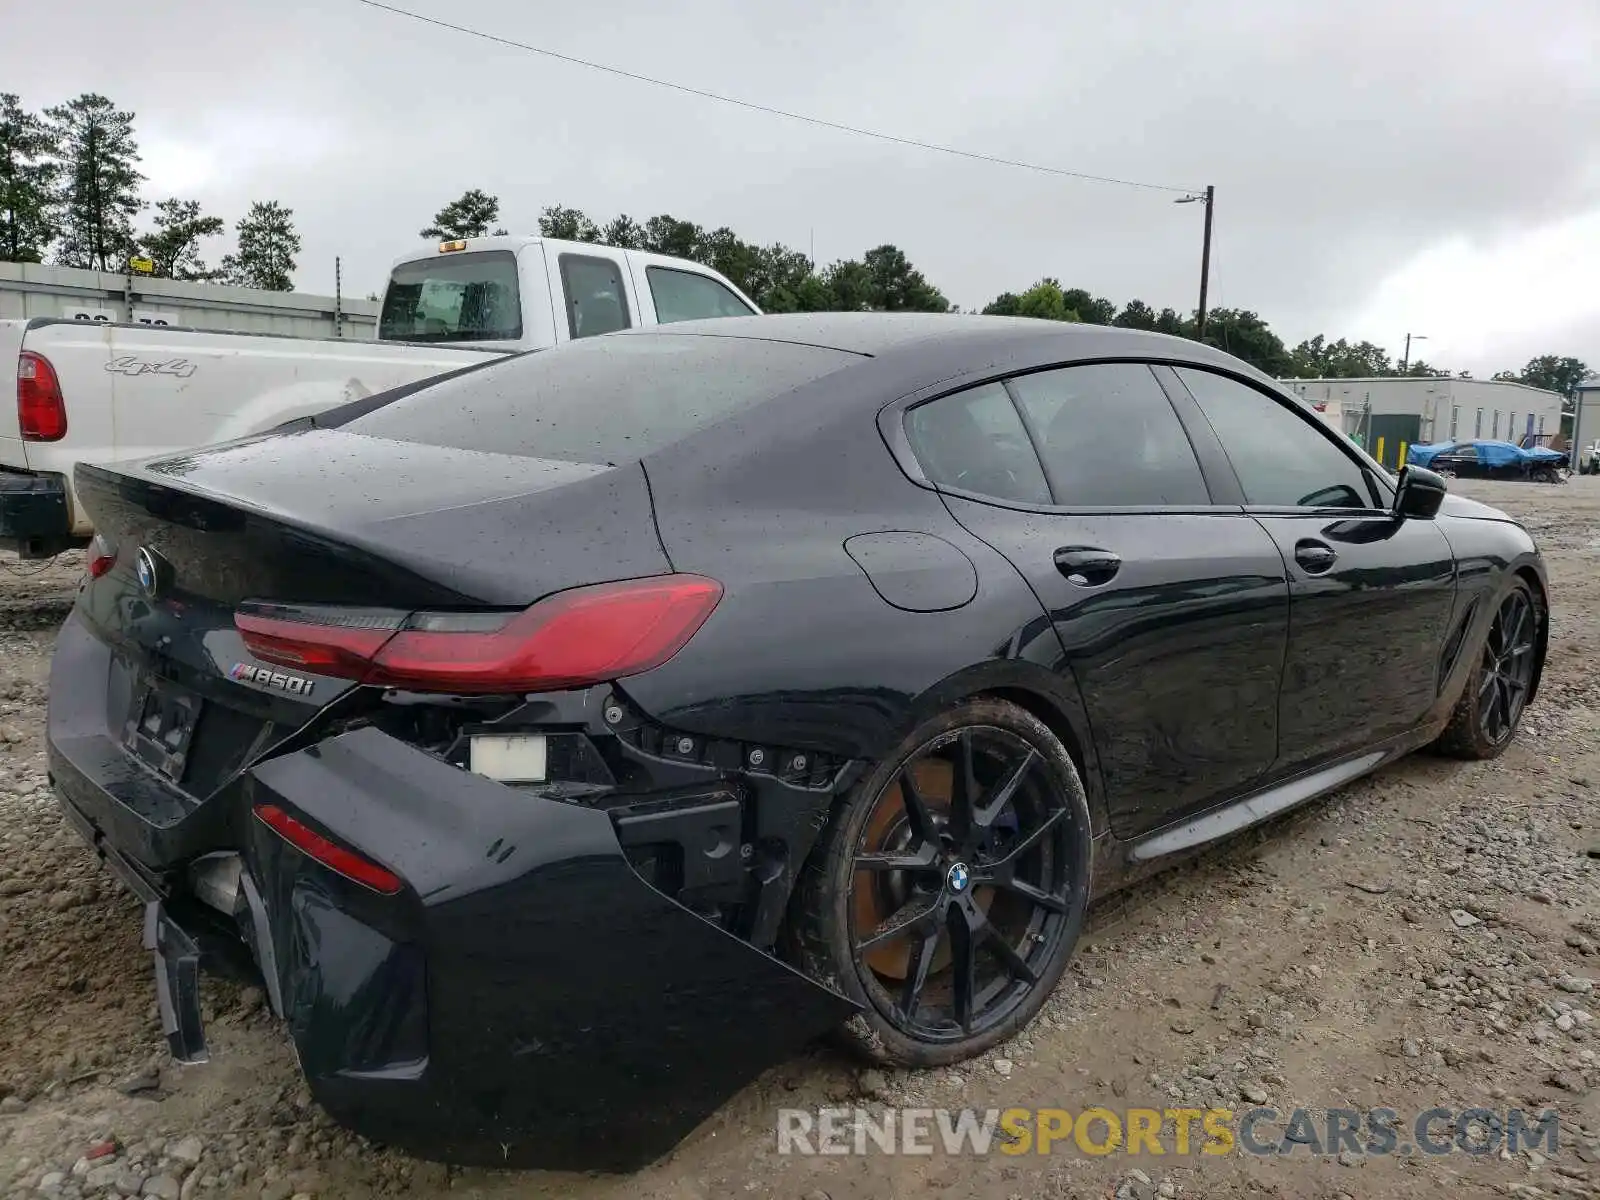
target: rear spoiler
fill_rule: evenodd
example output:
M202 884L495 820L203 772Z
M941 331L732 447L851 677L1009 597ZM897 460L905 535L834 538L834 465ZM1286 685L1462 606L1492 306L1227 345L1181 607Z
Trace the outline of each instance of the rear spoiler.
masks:
M268 428L253 436L262 436L334 428L422 390L496 364L537 352L537 350L526 350L497 356L367 396L351 400L319 413L301 416Z

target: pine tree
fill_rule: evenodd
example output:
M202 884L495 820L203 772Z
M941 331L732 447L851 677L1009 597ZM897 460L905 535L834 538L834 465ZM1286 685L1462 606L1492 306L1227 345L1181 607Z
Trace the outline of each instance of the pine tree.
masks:
M139 156L132 126L135 114L118 111L110 99L88 92L67 103L46 110L61 160L63 177L63 212L61 242L56 256L61 265L121 270L135 246L132 218L144 207L138 193L144 178L136 168Z
M211 280L217 276L217 272L209 270L199 256L198 244L201 239L221 234L226 227L221 217L201 215L199 202L173 198L156 203L155 230L142 238L140 245L144 255L153 262L155 277L182 280Z
M498 198L478 189L469 189L459 198L443 207L434 217L434 223L420 232L420 237L440 239L464 239L484 236L498 220L500 204ZM495 229L496 237L504 234L504 229Z
M222 264L222 275L227 283L272 291L291 291L293 286L292 276L296 266L295 255L299 253L302 243L293 226L291 210L274 201L253 203L245 216L237 223L238 245L236 253L225 257Z
M59 201L55 185L60 174L53 131L39 116L22 109L18 95L0 93L0 259L15 262L40 262L56 235Z

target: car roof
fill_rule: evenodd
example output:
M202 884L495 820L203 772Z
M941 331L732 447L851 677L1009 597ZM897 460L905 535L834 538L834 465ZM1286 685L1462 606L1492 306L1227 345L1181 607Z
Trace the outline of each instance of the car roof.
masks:
M1210 364L1279 387L1275 380L1236 358L1203 343L1157 332L1032 318L940 313L822 312L705 319L636 328L606 335L610 337L697 336L802 343L878 358L914 357L926 343L936 342L952 350L980 354L987 350L1035 353L1042 359L1059 354L1062 359L1133 358Z

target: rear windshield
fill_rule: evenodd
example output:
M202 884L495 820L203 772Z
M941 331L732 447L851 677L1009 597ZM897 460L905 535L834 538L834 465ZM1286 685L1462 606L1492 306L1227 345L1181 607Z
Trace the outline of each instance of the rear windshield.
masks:
M859 357L848 352L812 346L741 338L620 334L510 358L412 393L343 425L347 431L369 436L472 450L595 464L614 464L650 454L711 423L836 371Z
M455 253L402 264L393 270L382 306L379 325L379 339L434 342L517 339L523 334L515 254L509 251L484 251L473 253Z

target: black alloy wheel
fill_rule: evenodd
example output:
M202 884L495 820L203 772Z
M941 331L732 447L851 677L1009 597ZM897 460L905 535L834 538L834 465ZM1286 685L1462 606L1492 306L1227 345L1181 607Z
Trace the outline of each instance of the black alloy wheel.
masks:
M1519 589L1508 595L1501 604L1484 645L1477 696L1480 723L1487 737L1498 743L1508 741L1514 733L1527 702L1534 675L1537 625L1531 596Z
M1481 649L1450 722L1437 744L1440 749L1466 759L1496 758L1511 742L1530 698L1539 666L1540 645L1545 615L1543 603L1526 582L1519 578L1501 599Z
M1061 975L1078 937L1088 892L1089 830L1082 785L1071 759L1048 728L1020 708L998 701L975 701L925 724L865 781L834 818L806 882L798 922L809 966L863 1003L867 1011L844 1029L847 1037L876 1060L908 1065L932 1065L966 1059L1009 1037L1036 1014Z

